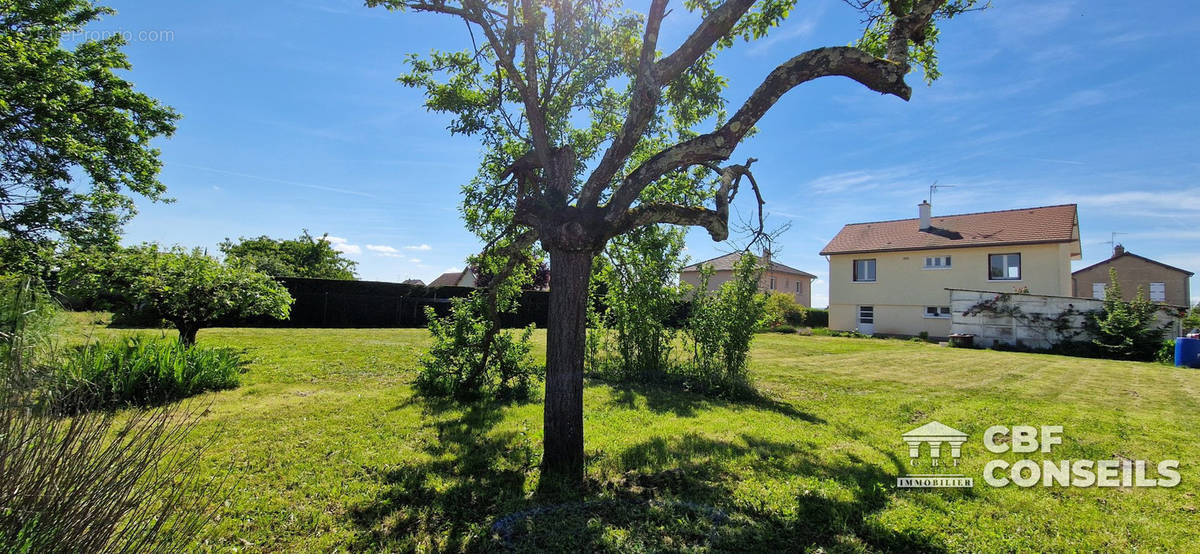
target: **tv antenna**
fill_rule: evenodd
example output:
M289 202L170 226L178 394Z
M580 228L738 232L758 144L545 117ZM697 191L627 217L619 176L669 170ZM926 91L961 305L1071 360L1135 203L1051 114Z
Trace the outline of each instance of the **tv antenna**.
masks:
M1109 245L1115 248L1116 244L1115 237L1118 235L1126 235L1129 233L1123 232L1114 232L1116 231L1110 233L1110 241L1105 241L1104 243Z
M936 190L943 188L954 188L954 185L937 185L938 181L936 179L929 187L928 203L932 204L932 198Z

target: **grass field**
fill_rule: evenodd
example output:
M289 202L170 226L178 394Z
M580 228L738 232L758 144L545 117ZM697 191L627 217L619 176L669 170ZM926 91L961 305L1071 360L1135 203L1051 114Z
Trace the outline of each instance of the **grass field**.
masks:
M201 396L212 405L199 431L222 433L205 460L206 471L231 473L229 497L203 538L202 549L212 551L390 551L424 550L801 551L1199 551L1200 372L1159 365L947 348L907 341L759 335L752 353L752 376L769 401L719 402L677 391L589 382L585 393L589 491L580 499L538 491L541 404L454 406L415 399L409 385L427 338L424 330L319 330L213 329L200 332L199 343L243 347L252 361L240 388ZM982 483L982 465L996 455L983 450L982 431L994 424L1063 425L1065 441L1050 454L1001 455L1004 459L1112 459L1179 460L1182 483L1174 488L994 488ZM896 477L911 470L900 434L935 419L970 434L959 469L976 480L974 489L897 490ZM90 326L103 317L74 313L81 334L161 333Z

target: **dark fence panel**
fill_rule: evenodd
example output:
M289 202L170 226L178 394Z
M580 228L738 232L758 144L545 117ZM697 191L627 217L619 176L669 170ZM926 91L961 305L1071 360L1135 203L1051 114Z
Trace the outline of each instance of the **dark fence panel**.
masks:
M431 306L440 317L449 314L451 299L468 296L475 288L450 286L435 288L397 283L280 277L279 281L286 287L294 299L289 319L282 321L262 317L228 322L224 325L300 328L362 328L423 327L427 322L424 311L426 306ZM548 324L549 293L538 291L524 291L516 312L502 315L502 324L506 327L523 327L533 323L543 328Z

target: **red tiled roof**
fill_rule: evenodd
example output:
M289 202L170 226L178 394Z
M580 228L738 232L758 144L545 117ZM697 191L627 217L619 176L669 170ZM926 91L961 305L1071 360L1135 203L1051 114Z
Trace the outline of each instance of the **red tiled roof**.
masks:
M704 261L684 267L681 271L686 272L699 271L700 265L710 266L716 271L732 271L737 261L741 259L742 252L735 252ZM816 276L810 273L773 261L769 270L800 275L815 278Z
M932 229L920 231L918 218L888 221L847 224L819 254L824 255L875 252L937 249L964 247L1071 242L1077 243L1072 256L1080 255L1077 212L1075 204L953 215L931 218Z

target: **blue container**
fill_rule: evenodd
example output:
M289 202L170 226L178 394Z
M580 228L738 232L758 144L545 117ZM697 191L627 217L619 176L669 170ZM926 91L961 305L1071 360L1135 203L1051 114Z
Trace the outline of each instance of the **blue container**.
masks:
M1193 368L1200 368L1200 339L1188 338L1181 337L1176 339L1175 345L1175 366L1185 366Z

